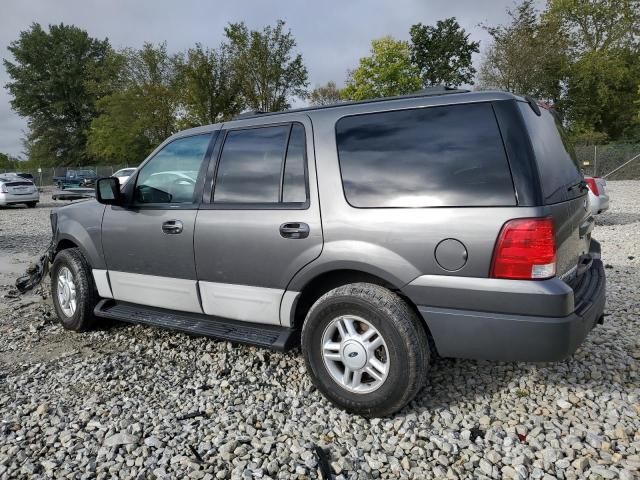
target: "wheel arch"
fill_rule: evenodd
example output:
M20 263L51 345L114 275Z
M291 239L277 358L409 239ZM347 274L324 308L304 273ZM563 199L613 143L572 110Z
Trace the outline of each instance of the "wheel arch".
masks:
M310 308L320 297L329 291L347 284L364 282L381 286L393 292L402 298L419 319L431 347L432 353L437 354L437 350L433 341L433 337L426 322L420 314L416 305L402 293L401 286L392 280L361 269L344 268L325 271L307 280L300 288L300 294L292 307L290 323L292 327L300 331Z

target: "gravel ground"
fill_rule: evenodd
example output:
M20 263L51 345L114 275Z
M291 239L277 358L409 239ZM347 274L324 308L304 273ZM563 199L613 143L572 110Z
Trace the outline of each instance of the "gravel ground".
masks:
M369 420L347 414L331 406L311 385L298 352L284 354L137 326L117 326L84 334L65 332L53 319L48 299L36 294L15 298L11 286L15 277L49 240L48 213L51 201L34 210L0 209L0 478L319 478L320 472L315 445L326 449L335 479L376 478L565 478L637 478L640 465L640 383L638 363L640 356L640 263L640 181L609 182L612 209L599 217L594 236L601 241L608 275L608 314L605 324L596 328L573 358L555 364L513 364L442 359L433 363L426 387L414 402L393 418Z

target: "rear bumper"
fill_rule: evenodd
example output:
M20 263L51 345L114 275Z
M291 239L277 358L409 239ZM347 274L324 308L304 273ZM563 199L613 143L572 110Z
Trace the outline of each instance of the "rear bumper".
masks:
M552 361L561 360L573 354L603 315L606 295L606 280L602 262L596 258L589 270L583 275L580 284L575 287L576 301L575 310L571 313L560 317L529 315L521 315L510 313L491 313L480 311L420 306L418 308L429 328L439 354L444 357L449 357L506 361Z
M39 192L35 192L26 194L14 194L4 193L0 194L0 205L4 205L19 204L30 202L39 202Z
M603 193L598 196L590 195L590 211L593 215L601 213L609 209L609 196Z

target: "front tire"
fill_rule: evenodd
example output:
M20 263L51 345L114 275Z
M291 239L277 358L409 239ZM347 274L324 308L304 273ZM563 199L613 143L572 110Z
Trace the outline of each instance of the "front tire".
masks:
M57 315L65 329L79 332L90 329L95 322L93 310L98 301L98 297L95 287L90 266L78 248L70 248L59 252L55 257L51 271L52 298Z
M27 201L26 206L29 208L35 208L38 202L28 202Z
M348 411L368 417L386 416L395 413L411 401L423 386L429 361L429 349L426 334L416 314L400 297L387 289L377 285L365 283L354 283L331 290L316 301L309 311L303 327L301 342L308 371L314 384L332 403Z

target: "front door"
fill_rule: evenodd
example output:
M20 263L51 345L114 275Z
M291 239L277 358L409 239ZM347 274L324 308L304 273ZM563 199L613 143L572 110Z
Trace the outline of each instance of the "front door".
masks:
M127 207L108 206L105 211L102 224L102 234L103 248L113 297L117 300L189 312L202 312L198 297L196 272L193 253L193 240L195 223L202 192L206 167L206 153L213 134L208 133L175 139L164 146L139 169L134 186L126 189L132 198Z
M308 117L299 114L295 120L267 126L245 126L224 131L221 151L217 153L215 177L209 196L205 195L197 221L194 242L196 265L204 313L244 321L288 325L290 311L298 292L286 292L287 285L296 272L319 255L322 248L322 234L316 184L311 127Z

